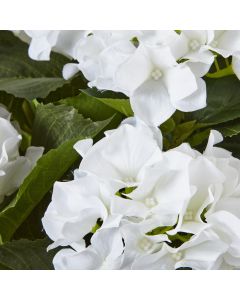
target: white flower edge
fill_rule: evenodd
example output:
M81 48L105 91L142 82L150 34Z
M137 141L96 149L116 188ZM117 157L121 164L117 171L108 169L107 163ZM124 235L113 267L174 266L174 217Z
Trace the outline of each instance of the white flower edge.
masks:
M19 187L35 165L37 161L42 155L44 149L41 147L29 147L26 152L25 156L19 156L19 146L22 139L21 135L17 131L13 126L10 121L10 114L4 107L0 107L0 130L1 130L0 147L0 201L3 201L4 196L8 196L15 192Z

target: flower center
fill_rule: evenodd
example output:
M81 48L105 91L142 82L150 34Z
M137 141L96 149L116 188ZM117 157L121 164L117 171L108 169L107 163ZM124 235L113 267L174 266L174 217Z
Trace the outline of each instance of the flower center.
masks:
M162 76L163 75L161 71L158 69L154 69L151 74L151 77L155 80L159 80Z
M172 258L176 261L180 261L181 260L183 256L181 252L176 253L172 254Z
M148 239L144 237L144 238L141 239L138 243L139 248L144 251L148 251L152 249L151 248L153 247L153 242Z
M193 211L189 210L188 209L185 213L184 217L184 221L188 222L186 221L192 221L193 219Z
M147 207L151 208L157 205L158 203L156 199L152 197L149 197L145 199L144 202Z
M190 40L189 44L189 48L194 51L195 51L200 48L200 44L199 41L198 41L194 39L195 40Z

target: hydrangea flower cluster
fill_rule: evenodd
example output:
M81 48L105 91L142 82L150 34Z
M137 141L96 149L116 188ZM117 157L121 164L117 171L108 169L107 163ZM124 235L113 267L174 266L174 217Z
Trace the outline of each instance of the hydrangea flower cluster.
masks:
M80 70L88 81L90 87L96 87L100 90L110 90L121 92L130 97L131 105L135 115L150 125L160 125L174 113L176 109L185 112L198 110L206 106L206 85L202 78L209 70L217 53L226 58L232 55L232 69L240 79L240 31L200 30L187 31L183 30L179 33L171 31L88 31L28 31L19 35L26 39L31 38L29 53L30 57L37 60L48 60L52 49L65 55L77 61L77 63L70 63L64 66L63 75L65 79L69 79Z
M206 148L203 153L193 149L188 143L183 143L179 146L168 150L163 150L163 139L159 126L171 117L176 111L190 112L205 108L207 97L205 75L212 77L213 63L219 73L218 57L226 62L226 69L240 79L240 31L207 30L159 31L134 30L130 31L22 31L15 34L29 43L29 56L36 60L49 60L51 51L57 51L73 60L63 67L63 78L70 79L81 71L87 80L89 87L122 93L129 97L134 116L123 121L118 128L104 132L106 136L94 144L92 139L85 139L76 143L74 147L82 158L80 165L74 172L74 180L54 183L52 199L42 220L44 229L53 242L48 249L59 248L53 260L54 269L170 269L188 268L193 269L240 269L240 160L232 156L230 152L214 145L224 140L222 136L217 130L211 130Z
M20 156L19 151L19 147L22 137L17 130L10 121L10 114L4 107L0 106L0 133L1 131L0 140L0 202L3 202L4 196L8 196L15 192L21 184L25 178L30 172L36 163L38 159L42 156L43 151L43 147L29 147L26 152L25 156Z
M204 269L231 269L240 268L240 161L229 152L214 145L223 139L219 132L212 130L205 150L203 154L191 148L186 142L176 148L166 151L162 151L162 136L157 128L148 126L136 117L125 120L117 129L105 132L105 137L93 145L92 139L81 140L73 147L83 157L79 167L75 171L73 181L55 183L51 202L42 221L45 231L54 242L49 248L63 247L55 256L53 262L55 269L176 269L181 268Z

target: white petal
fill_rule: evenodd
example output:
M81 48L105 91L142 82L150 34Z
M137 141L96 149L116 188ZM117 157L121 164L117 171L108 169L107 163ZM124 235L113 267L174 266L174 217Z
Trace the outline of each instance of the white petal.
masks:
M196 79L190 68L183 64L169 69L164 73L163 80L167 88L171 101L174 103L178 100L182 99L190 95L198 89Z
M189 61L185 63L189 66L191 70L197 78L200 77L202 77L207 74L211 66L211 64L209 64L198 62L193 62Z
M235 216L232 214L226 211L219 211L207 217L207 221L214 226L214 230L218 232L218 234L222 234L222 238L226 239L229 243L229 239L233 241L231 242L238 241L239 241L240 237L239 227L240 225L240 219Z
M118 41L112 45L104 49L99 56L99 58L101 69L101 76L109 78L112 78L120 64L124 63L136 50L136 49L133 45L129 40L123 40Z
M152 163L158 159L161 159L161 152L157 142L150 133L146 126L136 128L128 124L124 124L111 134L101 140L92 147L82 161L80 165L80 169L90 172L105 179L116 180L121 180L122 182L126 182L126 185L130 183L134 185L138 179L138 174L145 165ZM120 145L118 141L122 141Z
M30 57L33 59L38 60L49 60L50 58L50 53L52 48L56 43L59 32L60 31L49 31L45 30L47 31L25 31L32 36L32 38L28 52Z
M53 241L64 240L64 237L62 233L62 229L66 220L61 216L58 213L55 208L53 203L51 202L48 207L43 218L42 217L42 222L44 229L47 234Z
M87 33L83 30L61 30L59 33L58 37L54 50L58 52L68 56L73 57L76 44L83 38L84 38Z
M210 133L207 145L204 153L207 155L211 155L213 152L212 153L213 147L214 145L219 143L223 141L223 137L221 133L216 130L211 130Z
M177 39L178 41L179 36L174 30L144 30L139 34L138 39L139 41L149 46L161 46L172 45Z
M7 110L4 105L0 104L0 118L4 118L5 119L10 120L11 115Z
M240 57L238 56L233 56L232 59L232 67L234 72L240 81Z
M149 254L136 258L134 262L133 261L132 269L137 270L173 270L175 269L174 265L176 265L174 261L168 253L164 249L160 251L153 254Z
M183 30L182 33L190 40L196 40L200 42L201 44L205 44L207 42L208 32L207 30Z
M76 74L79 72L79 68L78 64L74 63L67 63L69 64L65 64L63 68L63 77L66 81L67 80L71 78Z
M33 147L29 147L26 152L25 156L32 164L32 166L36 166L35 165L38 160L42 155L44 151L44 148L42 147L35 147L31 146Z
M83 158L91 148L93 144L93 140L91 139L84 139L79 141L74 145L74 148Z
M216 38L215 36L215 38L217 42L217 46L213 48L209 48L212 49L223 56L223 57L227 57L233 54L238 51L239 51L240 35L240 31L238 30L226 30L220 31L222 30L219 30L215 31Z
M214 54L208 50L206 49L207 50L203 49L205 50L195 51L190 53L185 56L185 58L189 59L192 62L200 62L208 65L210 69L212 62L213 64L214 58Z
M13 138L18 141L21 140L21 136L19 134L16 130L8 120L3 118L0 118L0 129L1 127L0 143L1 147L8 139ZM16 149L16 146L15 147ZM7 151L8 153L8 150Z
M150 135L153 135L153 137L158 143L160 149L162 149L162 134L158 127L156 126L150 126L148 125L139 118L135 116L134 117L130 117L126 119L123 120L121 124L129 124L135 127L142 128L142 129L146 129L148 130Z
M130 94L137 88L146 80L147 80L150 75L152 68L153 67L147 52L145 48L141 46L138 47L138 48L132 56L125 62L121 65L119 67L117 71L116 70L115 79L116 85L122 89L120 90L125 90L127 94Z
M149 47L145 49L147 49L154 67L157 68L157 67L162 71L164 72L165 69L172 68L172 67L177 65L177 63L171 51L170 47L166 46L161 46L159 47Z
M104 219L104 222L101 227L101 229L108 228L118 227L120 226L121 218L122 220L122 215L116 215L112 214L114 215L109 215L105 221Z
M87 249L79 253L74 251L75 250L67 249L63 249L58 252L55 256L53 260L53 264L55 269L58 270L92 270L97 269L101 266L102 262L101 258L93 251L91 249Z
M123 244L122 237L118 229L116 228L113 228L109 229L99 229L94 235L91 240L92 245L95 250L100 254L103 259L111 259L113 260L119 257L123 252Z
M96 211L90 209L82 211L83 212L78 214L78 219L76 220L71 221L71 219L66 221L62 229L62 233L65 239L71 242L77 242L81 240L86 235L91 232L92 228L94 227L97 222L97 220L99 217L99 213Z
M156 81L152 80L148 80L135 91L130 99L133 111L138 117L148 124L157 126L161 124L167 120L175 111L175 107L171 104L168 92L167 91L161 80Z
M209 241L196 246L188 248L186 252L185 251L184 260L179 264L177 264L177 267L182 267L186 266L191 268L194 269L206 270L214 268L215 264L215 263L222 254L226 251L227 247L225 243L220 240L215 240L213 241Z
M112 204L112 213L117 214L118 214L129 217L136 217L143 218L145 217L147 213L147 209L146 208L143 204L133 200L130 200L118 197L119 199L116 198Z
M173 105L179 110L185 112L193 111L201 109L205 107L206 107L206 100L207 96L206 91L206 84L204 80L200 78L198 78L197 80L196 78L197 86L197 90L190 95L186 97L185 98L172 100Z

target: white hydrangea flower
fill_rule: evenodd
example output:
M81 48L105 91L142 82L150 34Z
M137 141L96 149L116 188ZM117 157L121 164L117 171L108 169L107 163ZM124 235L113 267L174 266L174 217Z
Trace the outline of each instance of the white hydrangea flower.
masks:
M205 64L206 72L202 74L205 75L213 62L214 56L214 52L219 54L226 58L234 54L239 51L240 37L240 31L236 30L183 30L180 34L178 39L176 39L171 48L174 54L177 59L186 59L192 64L190 65L194 67L194 63L199 63L195 65L195 66L205 68L201 64Z
M106 137L92 146L92 140L87 139L76 143L75 148L83 157L80 167L74 173L75 177L73 181L55 183L52 201L43 219L44 228L54 243L51 247L62 246L72 247L61 250L54 260L55 268L62 269L116 269L175 269L180 268L209 269L240 268L240 236L239 232L240 220L240 162L227 151L214 145L222 140L221 134L216 131L211 132L206 149L203 154L192 149L187 143L166 152L161 151L161 136L157 128L150 128L138 119L131 118L124 121L117 129L106 132ZM92 234L91 245L86 247L86 238L90 232ZM116 243L110 242L117 234Z
M115 86L114 75L119 65L129 57L135 50L135 48L131 40L138 32L134 31L92 31L90 34L79 40L79 41L75 46L73 50L73 58L78 61L78 64L70 63L64 66L63 73L64 78L68 79L78 72L80 70L89 81L89 86L95 86L100 89L106 89L120 91L119 87Z
M240 236L239 232L240 220L240 161L225 150L214 146L223 139L217 131L211 131L206 149L203 154L192 149L187 143L166 152L161 151L161 136L157 128L150 128L137 118L131 118L124 121L117 129L106 132L106 137L92 146L92 140L87 139L77 143L75 147L83 157L80 167L75 172L75 179L70 182L56 183L54 187L53 198L43 219L44 228L54 243L51 247L62 246L72 246L59 251L54 260L55 269L175 269L182 268L205 269L235 269L240 267ZM86 247L85 238L91 233L90 245Z
M177 59L187 59L186 63L191 69L195 74L201 77L205 75L209 70L212 64L214 59L215 53L219 54L225 58L233 55L232 62L232 67L235 74L240 78L239 48L240 42L240 30L184 30L180 34L179 39L175 41L171 48L174 54Z
M82 171L94 174L100 178L111 180L119 181L125 184L125 186L134 186L140 182L145 168L161 160L162 153L161 148L162 138L161 133L158 129L149 127L140 120L139 119L129 118L116 130L106 131L106 137L102 139L91 148L92 143L91 140L87 140L88 144L86 144L86 141L81 141L74 146L75 148L83 158L79 168Z
M139 38L142 42L151 46L169 46L173 55L177 61L185 60L185 62L191 69L197 77L201 77L205 75L208 71L212 64L214 59L214 54L205 46L211 42L213 38L214 32L210 30L182 30L179 34L174 31L144 31L142 35Z
M126 94L130 96L131 105L135 114L148 124L159 125L165 121L178 109L184 111L189 111L203 108L206 104L206 99L205 86L201 81L197 81L195 75L186 64L178 64L171 52L171 49L167 46L163 46L151 47L140 44L134 54L125 62L121 64L116 72L115 77L116 85L120 87Z
M203 77L209 70L214 60L214 56L215 56L213 52L209 50L209 44L213 41L214 35L214 31L210 30L182 30L177 41L173 44L171 48L174 55L177 60L184 60L184 63L188 65L197 77Z
M4 196L8 196L15 192L32 169L37 161L43 153L43 148L39 147L29 147L26 152L25 156L19 156L19 145L21 141L22 137L13 126L10 121L10 115L4 107L0 107L0 168L0 202L3 200Z
M124 250L122 237L118 229L114 228L109 229L102 229L98 230L91 240L91 245L85 249L82 249L77 251L73 249L64 249L59 251L54 258L53 263L55 269L62 270L66 269L69 270L77 270L88 269L92 270L101 269L120 269L122 264L123 258L123 250Z
M50 54L52 50L63 54L67 56L72 57L74 48L77 42L87 34L87 32L82 30L26 30L25 32L31 39L29 50L29 55L32 59L37 60L50 60Z
M220 54L221 55L226 58L232 55L236 52L240 50L239 48L240 40L240 30L215 30L212 38L209 44L208 43L208 48L213 51Z
M185 64L177 64L171 52L171 45L173 38L178 34L168 31L163 31L157 36L163 36L160 44L153 45L144 41L151 39L151 33L140 31L94 31L90 32L66 31L26 31L32 38L29 50L30 57L41 60L49 59L50 52L52 48L78 61L78 63L70 63L65 65L63 71L63 78L68 79L73 76L80 70L89 81L89 87L95 86L101 90L111 90L124 93L130 96L132 106L136 115L149 124L158 125L163 122L174 113L175 109L186 111L190 111L202 108L206 105L206 90L204 82ZM137 49L133 41L134 37L139 38L140 43Z
M183 243L180 247L176 248L171 247L166 243L162 243L160 250L148 255L147 254L139 256L133 261L131 268L134 269L147 269L170 270L181 268L187 268L203 270L214 269L218 269L222 262L221 255L227 250L227 245L221 240L217 234L210 230L202 232L198 235L193 236L188 242Z
M132 269L134 262L138 260L143 257L148 257L155 253L160 251L162 247L162 242L169 241L167 235L157 235L153 236L145 234L150 231L146 222L142 222L136 223L124 220L121 224L120 230L123 238L125 247L124 248L124 256L121 268L124 269Z
M95 176L76 173L75 180L68 182L59 182L55 183L51 202L42 220L43 225L48 235L54 242L51 247L70 245L81 245L85 236L95 228L98 221L101 220L101 228L107 228L118 227L122 216L113 212L113 202L118 201L118 198L115 194L123 185L115 182L108 183L97 179Z
M179 41L180 37L178 33L176 31L172 30L142 30L137 36L137 37L140 43L143 43L150 46L168 46L172 49L173 46Z
M189 172L190 184L194 187L195 191L193 195L186 204L184 209L179 215L178 225L172 230L168 231L168 234L173 235L179 232L184 232L193 234L196 236L209 228L218 235L221 241L225 243L226 250L219 256L219 269L221 264L228 264L232 267L240 267L240 252L239 247L240 243L238 227L240 223L240 161L232 156L230 152L214 146L218 142L222 141L222 136L216 131L212 130L209 139L206 151L202 154L183 144L177 149L169 151L170 154L176 150L181 151L192 158L188 166ZM212 268L216 268L215 264Z
M92 141L87 139L79 142L75 145L75 149L84 157L79 169L74 172L74 180L70 182L59 182L55 183L53 192L52 201L49 206L42 221L45 229L50 238L54 241L53 247L60 245L71 245L74 243L81 243L84 236L94 228L98 220L101 219L102 227L118 227L122 217L137 217L144 218L149 208L143 204L136 201L127 201L115 194L123 188L134 186L137 180L141 180L140 172L144 172L144 162L147 166L161 155L161 134L148 127L139 120L132 118L124 121L118 130L115 130L106 132L107 136L90 149ZM109 156L108 152L116 149L116 144L119 139L126 139L115 158L112 154ZM129 153L126 150L131 148L134 161L130 162L128 157ZM136 152L142 150L147 151L144 157ZM124 164L123 168L116 169L119 164ZM96 161L98 161L99 170L97 167ZM150 142L146 145L146 139Z
M96 87L100 90L110 90L124 93L129 96L134 113L145 122L152 125L159 125L165 121L177 110L186 112L198 110L206 106L206 84L202 78L209 70L217 53L225 57L233 56L232 68L240 79L239 55L240 31L204 30L183 30L179 34L172 30L152 30L148 31L140 30L131 31L115 30L57 31L25 31L32 38L29 49L29 54L33 59L42 60L48 60L52 49L78 61L64 65L63 78L68 79L81 71L89 82L89 87Z
M229 151L213 146L218 142L222 141L222 137L220 133L214 130L212 130L210 134L208 144L203 154L193 149L188 144L183 144L177 148L169 151L166 155L170 155L169 160L171 160L171 156L175 154L175 151L179 152L187 156L190 161L188 165L189 178L191 186L194 191L193 195L186 204L183 211L179 214L179 221L177 226L172 233L175 233L180 230L185 232L196 233L200 231L207 226L202 215L203 211L206 209L205 218L215 211L220 210L225 210L233 213L230 202L235 200L232 205L238 206L237 204L239 193L239 175L240 169L239 160L233 157ZM231 195L236 195L236 199L235 197ZM209 176L205 176L206 173Z

